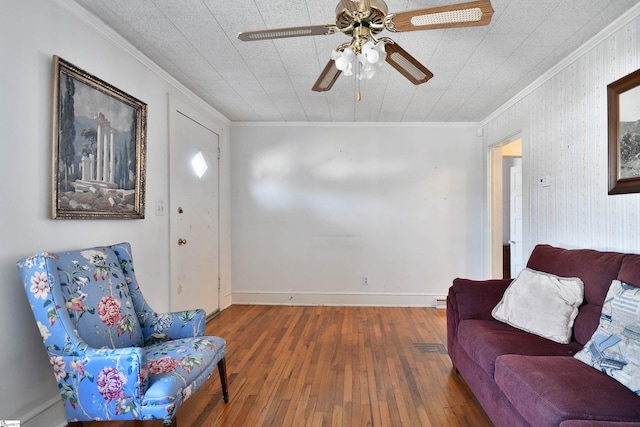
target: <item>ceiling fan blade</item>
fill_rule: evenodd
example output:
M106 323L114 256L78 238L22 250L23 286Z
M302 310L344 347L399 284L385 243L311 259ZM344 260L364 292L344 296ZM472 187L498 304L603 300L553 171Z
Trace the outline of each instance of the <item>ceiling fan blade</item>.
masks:
M387 29L398 32L407 31L461 27L479 26L488 25L494 12L489 0L480 0L469 2L396 13L387 25Z
M340 75L341 75L342 71L337 69L335 65L335 61L331 58L323 70L312 88L313 91L320 92L329 91L332 87Z
M341 3L345 9L351 12L358 12L362 13L370 11L370 0L341 0Z
M418 85L426 82L433 77L433 74L425 67L396 43L387 43L385 46L385 50L387 54L386 58L386 62L392 66L414 84Z
M335 25L331 24L332 25L320 25L310 26L294 27L275 29L258 30L254 31L240 32L237 36L237 38L243 41L252 41L285 38L322 35L329 35L340 31Z

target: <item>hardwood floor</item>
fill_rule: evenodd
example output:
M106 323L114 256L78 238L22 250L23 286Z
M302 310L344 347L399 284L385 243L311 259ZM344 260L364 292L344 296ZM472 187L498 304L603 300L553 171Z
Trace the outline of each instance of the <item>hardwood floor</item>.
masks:
M232 306L210 321L207 327L207 334L223 336L227 341L227 365L230 399L229 403L224 403L217 373L177 411L177 422L179 427L202 426L375 426L463 426L484 427L492 424L458 375L454 372L446 350L446 312L433 308L337 307ZM92 422L84 425L94 427L123 427L130 424L118 422ZM161 421L139 422L132 425L162 427Z

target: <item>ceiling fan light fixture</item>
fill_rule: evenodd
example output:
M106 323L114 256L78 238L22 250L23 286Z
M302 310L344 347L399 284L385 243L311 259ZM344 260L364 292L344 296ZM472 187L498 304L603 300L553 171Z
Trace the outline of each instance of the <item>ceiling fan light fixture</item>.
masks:
M357 75L358 79L371 79L382 65L386 58L386 52L383 42L374 43L373 41L369 40L363 46L360 54L357 55L359 61L361 65L359 69L359 73Z
M343 51L332 51L331 56L335 63L335 67L342 72L345 76L349 76L353 75L353 69L355 57L355 54L352 49L348 48Z
M373 77L375 73L382 65L386 58L385 44L382 41L377 43L370 39L360 46L360 44L346 46L343 51L335 50L331 52L331 59L335 62L335 67L339 70L346 76L350 76L355 74L358 79L369 79Z
M374 43L371 39L364 44L362 50L361 55L366 59L367 63L373 64L377 64L381 65L386 57L386 53L384 43Z

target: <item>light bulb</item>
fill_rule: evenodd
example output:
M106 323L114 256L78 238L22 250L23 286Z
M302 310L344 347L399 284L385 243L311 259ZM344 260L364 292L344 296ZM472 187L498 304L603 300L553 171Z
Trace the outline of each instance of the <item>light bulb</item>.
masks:
M350 62L354 60L355 54L352 48L346 48L343 52L343 56L346 60Z
M335 63L335 67L339 70L346 76L350 76L355 74L358 80L367 79L371 79L374 75L378 68L379 69L386 58L385 46L383 42L375 43L371 40L369 40L360 47L357 54L352 46L348 46L343 51L337 50L331 51L331 58Z
M378 59L379 63L382 63L386 59L387 53L386 55L385 44L382 42L377 44L374 48L374 49L377 53L379 57Z
M370 49L365 53L367 61L372 64L373 64L377 63L380 57L379 52L375 49Z
M347 68L348 64L347 60L342 56L341 56L335 59L335 65L337 69L343 71Z

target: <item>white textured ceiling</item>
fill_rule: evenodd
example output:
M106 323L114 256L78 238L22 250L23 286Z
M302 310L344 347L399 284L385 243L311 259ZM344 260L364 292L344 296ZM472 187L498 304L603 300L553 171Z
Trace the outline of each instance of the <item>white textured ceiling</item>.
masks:
M435 78L416 87L386 63L372 79L361 83L362 101L355 102L355 77L341 76L330 92L319 93L311 91L312 86L329 59L331 50L350 39L342 34L249 42L238 41L237 32L260 29L335 23L335 0L74 0L105 23L184 85L233 121L352 121L385 122L475 122L483 119L637 3L639 0L491 0L495 13L490 25L482 27L391 33L385 31L379 35L390 37L433 72ZM456 0L386 0L390 13L463 2Z

